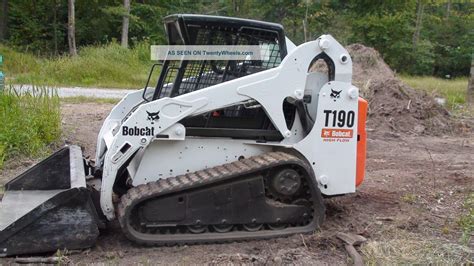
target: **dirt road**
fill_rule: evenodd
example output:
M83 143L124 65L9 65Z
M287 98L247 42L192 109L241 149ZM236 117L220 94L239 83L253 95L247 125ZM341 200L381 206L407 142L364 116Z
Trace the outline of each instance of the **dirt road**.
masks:
M127 241L116 224L102 234L96 246L80 253L67 256L68 261L75 263L85 263L98 262L128 264L135 263L152 264L189 263L246 263L269 264L277 263L318 264L345 264L351 262L342 244L334 235L338 232L348 232L364 235L369 241L357 249L363 254L365 261L379 264L394 263L423 263L456 264L474 260L474 242L461 242L462 234L458 221L467 211L462 207L468 195L474 192L474 135L437 137L429 136L403 136L375 131L369 132L366 180L354 194L327 200L327 218L321 230L311 235L297 235L287 238L237 243L173 247L146 248L138 247ZM94 156L96 137L103 119L108 113L112 106L107 104L84 103L80 104L63 104L64 143L78 143L86 148L86 154ZM0 182L4 183L32 162L9 164L0 176ZM4 258L5 263L13 260Z

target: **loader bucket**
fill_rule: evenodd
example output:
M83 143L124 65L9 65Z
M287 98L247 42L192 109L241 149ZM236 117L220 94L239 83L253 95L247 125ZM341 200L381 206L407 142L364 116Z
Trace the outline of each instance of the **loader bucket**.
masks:
M85 170L81 149L77 146L69 146L60 150L9 182L5 186L5 193L0 204L0 256L5 256L49 252L53 252L59 249L80 249L93 246L99 234L97 222L98 216L90 196L90 192L86 187Z

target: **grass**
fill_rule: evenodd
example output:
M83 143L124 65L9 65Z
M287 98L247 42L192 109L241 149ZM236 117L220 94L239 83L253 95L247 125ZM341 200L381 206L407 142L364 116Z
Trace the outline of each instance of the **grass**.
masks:
M61 98L61 102L64 103L80 104L83 103L90 103L109 104L117 104L120 100L121 99L104 98L100 98L81 96L76 96L74 97L69 97Z
M468 82L468 78L443 79L434 77L424 76L401 76L402 81L408 85L418 90L426 91L428 93L436 97L440 97L446 99L446 107L450 110L456 113L463 113L471 111L466 103L466 95Z
M3 69L11 83L24 84L32 84L52 86L85 86L123 88L141 88L146 82L151 64L149 47L149 43L141 43L130 49L125 49L115 42L110 44L101 46L82 47L76 57L62 56L51 58L46 58L38 57L28 53L20 53L8 47L0 45L0 52L4 57L4 65Z
M408 193L401 196L401 200L407 203L413 204L415 203L417 199L416 195L409 193Z
M461 239L463 243L469 243L472 237L471 237L474 232L474 192L471 192L465 201L464 206L463 206L466 212L464 215L462 215L458 222L461 228L462 232L462 239Z
M0 93L0 118L2 122L0 129L0 168L2 167L5 160L17 155L37 156L47 151L47 146L58 139L61 134L60 105L59 97L56 95L48 95L45 88L37 87L31 92L19 93L15 91L11 86Z
M380 241L368 241L361 249L366 265L428 265L432 264L437 265L459 265L473 263L471 250L466 246L454 243L447 242L437 239L428 239L412 233L403 232L402 230L397 230L397 234Z

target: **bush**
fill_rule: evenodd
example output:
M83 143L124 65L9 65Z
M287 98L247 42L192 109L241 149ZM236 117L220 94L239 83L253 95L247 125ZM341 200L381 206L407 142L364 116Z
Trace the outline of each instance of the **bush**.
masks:
M16 155L20 155L36 156L45 151L47 146L58 139L61 133L60 106L59 97L44 88L36 88L31 92L19 93L11 87L0 93L0 116L2 123L0 130L0 168L6 159Z
M112 87L136 89L141 88L145 85L148 75L149 70L153 62L150 59L150 47L148 42L144 41L136 44L133 49L126 49L122 47L117 43L113 42L106 45L82 47L79 51L78 56L73 57L67 56L62 56L51 58L41 58L28 53L19 53L0 45L0 54L4 55L6 77L10 79L14 79L14 83L25 84L36 84L52 86L79 86Z
M392 61L394 65L396 65L401 72L406 73L410 73L410 75L421 75L428 76L433 74L434 60L433 45L428 41L424 40L420 40L417 45L413 47L412 43L405 43L401 45L403 53L399 57Z
M28 53L18 52L10 48L0 44L0 55L3 55L3 62L4 60L3 71L7 74L7 78L11 74L20 75L20 74L36 72L40 70L40 60L33 55Z
M384 15L371 14L364 16L359 19L354 21L353 26L353 36L351 36L350 41L355 43L360 42L364 44L375 48L389 65L399 73L407 62L402 59L406 56L406 52L411 50L406 47L409 42L410 44L411 28L409 17L411 15L407 13L397 13L395 14L382 14Z

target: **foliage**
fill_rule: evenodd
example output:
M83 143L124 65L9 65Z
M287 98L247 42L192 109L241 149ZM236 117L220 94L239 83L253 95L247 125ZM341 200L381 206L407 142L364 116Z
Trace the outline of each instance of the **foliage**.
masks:
M444 79L432 77L414 76L400 76L403 82L416 89L425 91L431 94L436 97L440 97L446 99L446 104L449 109L453 111L464 111L463 108L466 102L466 89L468 81L467 78Z
M462 236L462 241L467 244L470 243L471 237L471 236L474 232L474 192L471 192L466 199L466 200L463 207L466 211L466 214L461 217L459 221L459 225L460 225L463 233Z
M394 59L394 60L401 70L406 73L410 73L412 75L433 75L433 68L435 61L436 56L433 50L434 49L433 45L430 41L426 40L420 40L415 46L411 47L404 45L406 50L406 57L399 57ZM409 64L406 63L409 62Z
M387 63L399 72L415 75L462 76L469 74L470 59L474 52L474 3L470 1L450 1L449 8L447 1L405 0L373 1L369 0L346 1L336 0L203 0L199 1L183 0L174 1L160 0L138 0L131 3L129 38L132 45L138 45L144 41L153 44L165 44L166 40L162 20L165 16L176 13L192 13L241 17L281 23L285 27L287 35L297 44L326 33L332 34L343 44L358 42L375 48L380 51ZM9 2L8 27L8 37L4 43L16 49L46 56L56 56L67 53L67 2L56 0L41 0L35 1L18 0ZM121 0L76 0L76 39L79 50L92 45L106 45L120 39L122 18L124 11ZM303 29L306 24L306 37ZM421 23L417 26L417 17Z
M15 75L16 76L20 74L36 72L40 70L41 60L35 56L30 53L24 52L19 52L12 49L6 46L0 44L0 55L3 55L3 71L6 73L7 77L11 75Z
M76 96L72 97L69 97L61 98L61 103L70 103L74 104L89 103L110 104L117 104L120 100L121 99L107 98L99 98L83 96Z
M139 88L145 84L149 69L152 62L150 60L149 43L145 42L137 43L133 49L126 49L114 42L105 45L97 46L88 46L81 49L77 57L60 56L49 59L45 58L39 58L31 54L25 53L19 53L0 45L0 53L5 54L5 71L8 76L15 76L15 83L30 84L38 84L55 86L62 85L108 87Z
M57 95L51 95L46 88L40 88L36 87L32 92L20 93L14 90L10 87L0 93L0 116L2 123L2 127L0 127L0 168L6 159L19 154L34 156L42 152L52 142L58 139L61 133L61 126L59 102Z
M406 18L410 15L407 13L396 13L383 15L371 14L365 16L360 20L356 20L353 25L353 36L351 40L353 42L357 42L361 39L367 45L376 48L390 65L396 70L400 70L401 66L406 63L405 58L400 56L406 49L410 50L409 44L410 34L410 27L409 20Z
M8 22L8 44L20 47L25 51L32 51L36 53L40 52L44 54L49 52L62 50L63 51L67 49L65 40L66 33L65 22L67 22L67 2L55 0L54 1L46 0L30 1L26 0L20 0L16 1L9 1Z
M474 52L473 46L474 42L474 16L471 15L470 19L466 20L461 16L452 16L448 19L439 20L438 18L430 18L431 23L426 26L427 33L432 35L430 38L438 41L433 41L435 60L433 67L433 74L444 77L446 75L454 76L463 75L468 75L471 58Z

